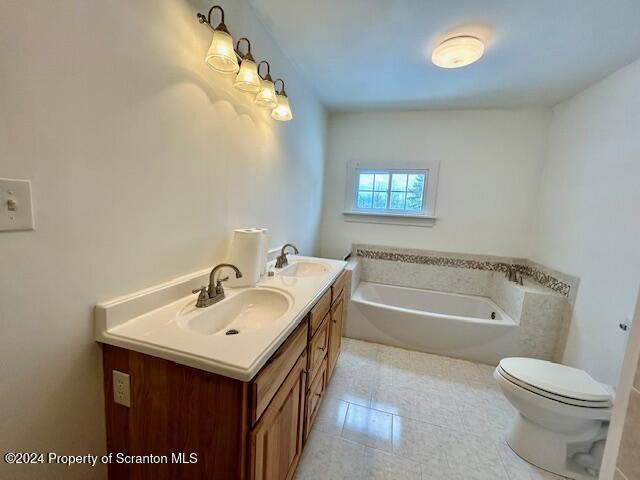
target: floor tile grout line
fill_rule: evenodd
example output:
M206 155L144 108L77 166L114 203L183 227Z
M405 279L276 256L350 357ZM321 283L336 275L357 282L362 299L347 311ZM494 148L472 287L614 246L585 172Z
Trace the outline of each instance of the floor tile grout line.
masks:
M344 429L346 422L347 417L349 413L349 411L353 403L347 402L347 409L346 409L344 417L342 421L342 425L340 429L340 437L344 438L343 435Z

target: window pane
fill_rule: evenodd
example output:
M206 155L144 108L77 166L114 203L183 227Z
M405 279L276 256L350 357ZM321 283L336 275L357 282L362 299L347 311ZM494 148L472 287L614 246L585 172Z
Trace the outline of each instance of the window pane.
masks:
M420 194L424 191L425 174L410 174L408 176L407 191L413 193Z
M374 174L360 174L359 177L359 183L358 190L366 190L373 191Z
M357 208L372 208L373 193L371 192L358 192L357 201Z
M389 174L376 174L375 177L374 186L374 190L377 191L385 191L388 189L389 179Z
M406 210L413 211L422 211L422 193L417 194L413 193L408 193L406 200Z
M403 192L406 190L407 178L407 174L393 174L391 182L391 191L399 191Z
M386 191L384 192L376 192L374 193L373 202L373 208L378 209L386 209L387 207L387 195Z
M390 209L405 210L405 196L406 196L405 192L391 192L390 197ZM393 178L397 176L393 174ZM406 182L406 174L405 177Z

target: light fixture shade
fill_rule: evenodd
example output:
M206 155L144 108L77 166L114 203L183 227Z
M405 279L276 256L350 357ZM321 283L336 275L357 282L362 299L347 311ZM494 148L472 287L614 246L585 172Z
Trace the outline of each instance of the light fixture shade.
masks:
M214 30L212 42L204 61L213 69L221 73L234 73L238 71L239 67L233 45L233 41L230 34L221 30Z
M267 79L261 80L261 86L260 90L256 96L255 101L256 104L262 107L274 109L278 104L278 102L276 94L274 85L272 81Z
M282 121L287 121L291 120L293 116L292 113L287 96L281 94L277 94L277 100L278 104L273 110L271 115L275 120Z
M484 43L478 38L471 36L458 36L446 40L439 45L432 53L432 62L436 65L443 68L460 68L475 62L483 56L484 52Z
M242 91L255 94L259 92L261 88L261 79L258 74L257 66L255 62L246 58L241 61L240 69L234 83L235 87Z

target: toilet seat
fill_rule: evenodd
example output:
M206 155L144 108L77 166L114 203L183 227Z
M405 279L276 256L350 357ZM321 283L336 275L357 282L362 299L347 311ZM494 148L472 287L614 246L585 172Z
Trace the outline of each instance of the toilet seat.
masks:
M569 405L587 408L611 408L613 399L612 392L596 381L584 371L563 365L537 359L513 357L501 360L496 372L507 381L533 393L549 399Z

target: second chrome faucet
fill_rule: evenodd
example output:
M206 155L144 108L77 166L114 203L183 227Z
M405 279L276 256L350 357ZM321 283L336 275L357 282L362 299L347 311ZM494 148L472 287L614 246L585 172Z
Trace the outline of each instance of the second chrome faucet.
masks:
M296 255L299 254L298 248L289 242L282 247L280 255L276 259L275 268L279 269L284 267L288 265L288 262L286 250L289 247L291 247Z
M228 281L229 277L220 278L219 275L217 281L215 277L217 272L223 268L229 268L234 270L236 278L242 278L242 273L235 265L224 263L215 266L210 273L209 285L194 289L193 293L199 293L199 295L196 303L196 307L201 308L205 308L218 302L225 298L225 294L222 282Z

